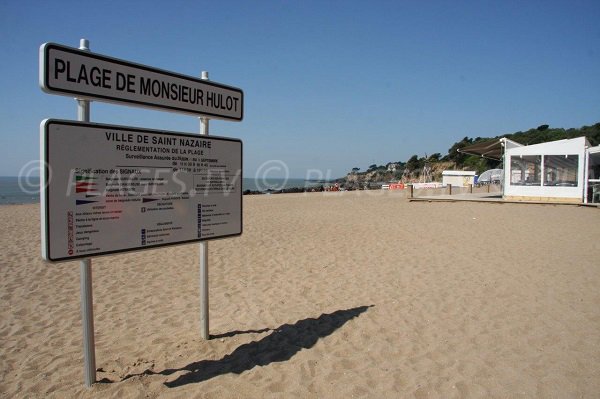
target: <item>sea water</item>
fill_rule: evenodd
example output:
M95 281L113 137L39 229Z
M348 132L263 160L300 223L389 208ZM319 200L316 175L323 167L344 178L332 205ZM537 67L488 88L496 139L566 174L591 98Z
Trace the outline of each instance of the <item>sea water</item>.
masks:
M9 204L26 204L39 202L39 177L31 177L20 179L17 177L0 177L0 205Z
M266 178L262 179L248 178L243 178L243 190L247 190L265 192L270 191L278 191L283 189L298 188L303 188L308 189L312 187L319 186L323 184L315 181L310 181L300 178L289 178L285 179L281 178Z
M39 202L39 177L29 177L25 178L13 177L0 177L0 205L13 204L26 204ZM323 184L299 178L287 178L289 179L277 178L260 179L250 178L244 178L242 184L244 190L266 192L270 190L275 191L292 188L309 188Z

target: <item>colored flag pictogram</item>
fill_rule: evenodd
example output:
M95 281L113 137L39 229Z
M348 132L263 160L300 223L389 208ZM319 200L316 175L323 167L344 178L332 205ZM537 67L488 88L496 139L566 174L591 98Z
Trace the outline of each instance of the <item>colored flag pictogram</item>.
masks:
M87 176L80 175L76 175L75 178L76 182L92 181L97 179L97 177Z
M97 179L96 177L80 175L76 175L75 177L76 185L75 183L76 193L85 193L94 196L100 195L95 192L95 187L98 183L92 182Z
M99 201L83 200L76 200L76 204L77 206L79 205L83 205L93 203L95 203Z

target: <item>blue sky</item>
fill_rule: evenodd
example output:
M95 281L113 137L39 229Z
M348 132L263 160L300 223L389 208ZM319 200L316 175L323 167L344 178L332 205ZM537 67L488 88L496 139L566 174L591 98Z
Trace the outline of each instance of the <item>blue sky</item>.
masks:
M447 153L448 147L465 136L494 136L548 124L553 127L578 127L600 122L600 1L427 1L125 1L22 1L4 0L0 2L0 44L3 56L0 65L0 175L17 175L25 163L39 158L39 123L44 118L77 119L74 99L42 93L38 85L39 45L49 41L78 48L80 38L88 38L93 52L197 77L203 69L209 71L212 80L241 88L246 95L243 122L211 121L210 134L240 138L244 143L244 176L253 177L266 161L284 160L292 177L340 177L352 168L408 159L413 154ZM198 119L187 115L93 102L91 121L187 132L198 132Z

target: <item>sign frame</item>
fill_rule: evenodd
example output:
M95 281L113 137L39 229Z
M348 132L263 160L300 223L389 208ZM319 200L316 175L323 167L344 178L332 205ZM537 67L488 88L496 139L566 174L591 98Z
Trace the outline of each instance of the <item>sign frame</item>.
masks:
M75 48L54 43L45 43L40 46L39 65L39 84L41 89L48 94L55 94L89 100L97 100L111 103L163 110L238 122L243 120L244 92L239 88L173 72L136 63ZM203 111L181 105L172 104L170 105L160 101L150 101L154 97L140 98L141 94L133 95L124 93L128 90L121 90L125 95L121 97L115 94L115 89L103 94L86 91L86 85L81 85L81 90L54 83L51 77L51 51L62 52L72 56L79 57L95 62L104 63L141 72L138 77L143 78L143 73L179 81L185 83L185 88L195 88L208 94L207 89L212 89L227 93L235 93L239 98L239 111L232 115L217 112ZM220 97L220 104L221 110L227 100ZM181 100L178 104L185 104ZM86 79L92 79L86 75Z
M45 261L54 263L78 260L94 257L153 249L199 242L203 242L240 236L243 232L243 141L236 138L217 136L201 136L195 134L127 126L54 119L44 119L40 125L40 156L42 161L43 171L41 182L40 198L41 216L41 244L42 256ZM51 222L50 213L51 206L49 192L49 188L52 177L51 164L49 157L49 142L48 138L50 127L54 124L65 126L75 126L82 129L108 129L112 131L118 131L135 132L143 134L156 134L214 141L238 142L240 146L240 159L239 214L239 233L229 234L171 242L147 245L136 247L104 251L64 257L53 257L50 251L50 226ZM204 195L200 193L195 195Z

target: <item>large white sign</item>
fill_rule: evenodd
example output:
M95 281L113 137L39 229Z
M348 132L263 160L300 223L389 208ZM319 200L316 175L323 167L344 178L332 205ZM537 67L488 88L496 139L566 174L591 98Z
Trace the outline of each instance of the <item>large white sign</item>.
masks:
M154 68L53 43L45 43L40 48L40 86L46 93L64 95L86 99L93 99L139 106L158 108L179 112L237 121L241 121L243 117L243 93L241 89L217 83Z
M235 139L168 132L129 127L54 120L44 120L41 125L41 155L45 165L41 195L42 217L42 250L44 259L51 261L62 261L98 255L234 236L242 234L242 141Z

